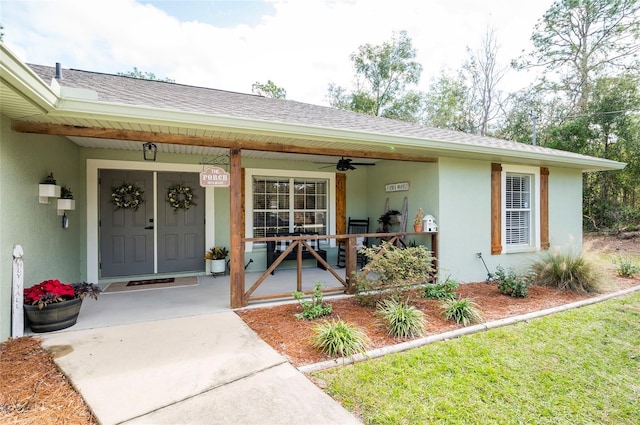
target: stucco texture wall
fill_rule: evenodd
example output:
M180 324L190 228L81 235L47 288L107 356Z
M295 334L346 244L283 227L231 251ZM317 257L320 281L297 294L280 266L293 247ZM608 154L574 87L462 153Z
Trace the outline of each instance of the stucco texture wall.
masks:
M16 133L10 130L10 119L1 116L0 133L0 299L0 341L9 337L11 315L12 253L14 245L21 244L24 250L24 282L27 287L49 278L56 278L65 282L82 281L83 274L79 266L81 225L78 219L82 215L84 192L80 175L79 148L69 140L58 137ZM56 200L52 199L50 204L40 204L38 198L38 184L52 171L58 184L70 187L76 200L76 210L68 212L70 227L62 229L61 216L57 215Z
M448 276L463 282L484 281L488 273L477 253L481 253L490 272L494 272L498 266L512 268L519 273L525 272L532 262L541 257L541 251L535 251L491 255L491 167L490 162L442 158L440 162L440 212L439 241L440 279L444 279ZM549 178L549 230L551 250L571 247L578 251L582 248L582 175L580 171L558 168L551 168Z

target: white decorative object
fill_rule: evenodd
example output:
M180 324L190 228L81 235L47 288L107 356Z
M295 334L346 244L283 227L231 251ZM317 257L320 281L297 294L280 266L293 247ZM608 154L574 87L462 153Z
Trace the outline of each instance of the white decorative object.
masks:
M13 249L12 282L12 330L11 335L14 339L24 335L24 329L23 294L24 290L23 255L23 249L21 245L15 245Z
M426 215L423 219L423 232L437 232L437 225L435 222L435 218L431 215Z
M75 200L71 199L58 199L57 202L57 215L62 216L66 210L75 210Z
M52 184L39 184L39 202L43 204L49 204L49 198L59 198L61 194L61 186L56 185Z

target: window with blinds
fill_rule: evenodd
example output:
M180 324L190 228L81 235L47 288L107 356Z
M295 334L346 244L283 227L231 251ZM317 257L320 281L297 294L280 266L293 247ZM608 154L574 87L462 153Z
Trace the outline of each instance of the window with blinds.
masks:
M328 180L322 179L284 178L254 176L253 181L253 237L262 237L272 234L293 232L327 234Z
M507 245L530 245L531 241L531 206L532 202L531 193L531 175L507 173L506 177L505 186L505 237Z

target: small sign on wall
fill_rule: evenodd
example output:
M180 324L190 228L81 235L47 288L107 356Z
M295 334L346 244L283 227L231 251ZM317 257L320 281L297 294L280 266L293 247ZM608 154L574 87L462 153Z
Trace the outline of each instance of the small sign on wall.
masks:
M211 167L200 173L200 187L230 187L230 174L223 169L219 167Z
M386 192L407 191L409 190L409 182L400 182L398 183L394 183L385 185L385 190Z

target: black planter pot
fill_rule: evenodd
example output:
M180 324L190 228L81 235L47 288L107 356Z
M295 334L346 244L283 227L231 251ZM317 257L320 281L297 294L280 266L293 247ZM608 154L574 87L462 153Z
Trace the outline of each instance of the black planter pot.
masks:
M24 305L24 310L27 321L32 331L37 333L55 331L67 328L75 324L82 304L82 299L76 298L71 300L49 304L41 309L36 305Z

